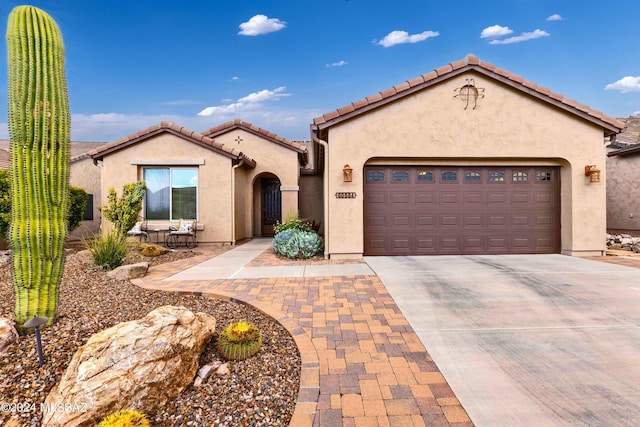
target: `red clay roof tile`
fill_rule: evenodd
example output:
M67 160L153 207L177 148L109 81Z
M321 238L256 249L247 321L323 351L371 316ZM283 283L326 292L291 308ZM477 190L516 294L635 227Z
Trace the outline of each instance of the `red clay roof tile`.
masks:
M421 84L425 81L423 77L424 76L418 76L418 77L411 79L407 81L410 86L413 87Z
M410 88L410 86L408 82L404 82L393 87L396 92L397 93L401 92Z
M435 71L431 71L429 72L424 74L423 73L421 77L423 78L425 82L427 82L434 79L438 77L438 73Z
M452 71L451 63L441 67L434 69L438 76L441 76L447 74Z
M452 69L453 70L457 70L457 69L465 67L467 64L467 63L464 59L460 59L462 60L455 61L450 64Z

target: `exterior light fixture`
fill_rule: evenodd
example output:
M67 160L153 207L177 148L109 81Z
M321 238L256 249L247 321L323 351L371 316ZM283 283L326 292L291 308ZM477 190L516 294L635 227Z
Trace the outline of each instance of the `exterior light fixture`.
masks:
M346 182L352 182L352 173L353 169L348 165L350 164L345 164L343 168L343 181Z
M599 183L600 181L600 174L601 170L597 169L596 165L586 165L585 168L585 176L589 176L589 182L592 183Z
M22 325L26 328L34 328L35 330L36 343L38 356L38 366L43 366L44 362L44 359L42 347L40 331L39 327L47 322L48 318L43 316L35 316L29 320Z

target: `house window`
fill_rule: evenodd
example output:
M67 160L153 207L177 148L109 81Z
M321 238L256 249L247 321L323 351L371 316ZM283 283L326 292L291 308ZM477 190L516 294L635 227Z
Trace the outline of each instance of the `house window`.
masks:
M448 171L446 172L442 172L441 177L441 181L446 182L453 182L457 181L457 173L455 172Z
M85 210L82 220L86 220L93 221L93 194L87 194L87 202Z
M367 180L370 181L384 181L385 177L384 176L384 172L382 171L370 171L367 176Z
M470 182L480 182L481 180L481 174L478 172L466 172L465 175L465 181Z
M492 182L504 182L505 180L505 176L504 172L490 172L489 175L489 181Z
M182 218L187 219L197 219L197 204L198 172L197 168L145 168L143 174L147 189L145 195L145 220L177 220Z
M537 172L537 173L536 177L537 181L551 181L551 173L547 172Z
M528 181L528 174L527 172L517 171L518 172L513 172L513 181L516 182L521 182Z
M417 176L417 180L420 182L433 182L433 173L428 171L419 171Z
M398 181L409 181L409 173L405 171L394 171L392 180L397 182Z

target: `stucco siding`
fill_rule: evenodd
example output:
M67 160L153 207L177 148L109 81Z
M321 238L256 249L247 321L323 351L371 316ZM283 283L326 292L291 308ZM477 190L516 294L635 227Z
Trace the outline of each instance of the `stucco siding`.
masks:
M619 156L607 157L607 227L611 229L632 230L640 230L640 187L638 184L638 172L640 169L640 155Z
M337 256L363 254L363 167L368 162L417 162L421 164L440 165L453 164L464 165L476 163L487 165L561 165L561 190L562 198L561 225L562 252L570 254L595 254L604 251L605 209L605 183L589 184L584 174L584 165L594 164L603 170L605 158L602 128L484 76L470 72L445 81L438 85L333 126L329 134L329 253ZM474 110L472 103L465 111L465 104L461 99L454 97L456 88L464 85L469 77L474 77L476 87L485 89ZM345 183L342 178L342 167L348 163L353 169L353 181ZM337 192L356 192L356 199L338 199L332 196Z
M92 159L87 157L71 163L70 168L70 185L84 189L89 194L93 194L93 220L82 221L79 227L67 236L71 239L81 239L99 233L100 227L101 214L99 209L101 201L101 181L100 168L93 163Z

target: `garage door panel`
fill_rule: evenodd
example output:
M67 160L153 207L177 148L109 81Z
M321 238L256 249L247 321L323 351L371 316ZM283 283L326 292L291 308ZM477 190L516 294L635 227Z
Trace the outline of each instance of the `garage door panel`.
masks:
M439 217L439 223L441 227L446 228L454 228L459 229L461 225L461 214L441 214Z
M433 179L428 181L416 179L426 167L365 167L365 176L368 171L380 171L389 177L397 170L408 171L409 180L381 182L364 182L365 255L453 254L560 253L560 195L559 167L450 167L444 168L428 167ZM480 175L481 179L472 181L464 177Z
M437 224L437 218L435 215L421 214L416 214L416 225L418 229L430 228L434 228Z
M396 191L391 193L391 195L390 200L392 205L400 204L401 205L407 205L410 203L411 199L411 194L408 192L400 192Z
M441 191L439 195L440 197L439 196L440 205L444 206L449 205L458 205L460 202L460 193L456 191Z
M368 192L367 195L367 203L370 204L376 204L385 205L387 202L387 193L385 192L381 192L375 191L377 192Z

